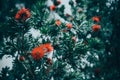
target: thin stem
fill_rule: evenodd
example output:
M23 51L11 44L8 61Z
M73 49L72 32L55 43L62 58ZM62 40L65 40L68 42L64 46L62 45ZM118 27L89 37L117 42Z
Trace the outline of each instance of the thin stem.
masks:
M22 30L22 41L21 39L22 43L22 51L21 51L23 55L24 51L24 27Z
M22 64L26 71L30 71L28 72L32 75L33 79L34 80L35 80L35 77L31 70L27 68L25 64L23 62Z
M20 36L18 34L17 42L18 54L20 54L19 45L20 37L19 39Z

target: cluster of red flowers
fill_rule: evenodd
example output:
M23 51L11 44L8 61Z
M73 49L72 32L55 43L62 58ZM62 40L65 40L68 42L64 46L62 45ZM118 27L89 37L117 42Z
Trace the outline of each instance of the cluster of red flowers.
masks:
M45 54L54 50L51 44L50 43L46 43L44 44L39 45L41 46L36 47L32 50L32 54L31 54L33 58L33 59L38 60L44 57Z
M56 8L56 6L54 4L50 6L50 11L54 11ZM56 20L55 23L58 27L59 26L61 25L61 21L60 20ZM72 28L72 24L71 23L67 23L66 26L69 30L70 29ZM61 4L61 0L57 0L57 3L60 4ZM69 13L68 16L70 16Z
M29 10L25 8L23 8L19 10L15 16L16 21L17 20L21 20L25 21L26 19L30 18L31 15Z
M61 21L60 20L56 20L55 23L58 27L59 26L61 25ZM69 30L70 29L72 28L72 24L71 23L67 23L66 26Z
M95 32L100 30L101 28L101 26L97 24L95 24L92 26L92 30ZM100 16L95 16L91 18L93 19L92 20L96 22L100 22Z

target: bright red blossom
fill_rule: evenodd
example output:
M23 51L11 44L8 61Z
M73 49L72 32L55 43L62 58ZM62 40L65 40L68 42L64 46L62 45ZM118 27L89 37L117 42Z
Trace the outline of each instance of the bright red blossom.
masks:
M55 5L51 5L50 8L51 11L53 11L57 8L56 7Z
M96 22L100 22L100 17L99 16L95 16L91 18L93 19L92 20Z
M30 18L31 15L29 10L25 8L21 8L23 9L19 10L15 16L16 21L17 20L21 20L19 19L25 20L29 18Z
M50 52L54 50L51 44L50 43L46 43L45 45L44 43L44 47L48 50L45 52Z
M56 20L55 23L58 27L59 26L61 25L61 21L60 20Z
M36 60L38 60L44 57L45 54L54 50L51 44L49 43L45 43L47 44L42 44L38 47L37 47L32 50L32 57Z
M68 29L71 29L72 28L72 24L68 23L66 25Z
M92 26L92 30L95 31L95 32L100 30L101 28L101 26L97 24L95 24Z
M41 59L44 55L44 51L41 47L37 47L32 50L32 55L33 59L37 60Z

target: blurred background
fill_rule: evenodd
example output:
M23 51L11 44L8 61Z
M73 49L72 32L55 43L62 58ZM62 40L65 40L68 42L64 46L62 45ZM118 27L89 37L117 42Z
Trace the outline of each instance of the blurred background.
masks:
M36 0L32 1L26 0L0 0L0 80L67 80L65 79L74 80L119 80L120 78L120 38L119 31L120 33L120 1L118 0L73 0ZM37 61L35 56L39 56L35 53L34 55L33 51L36 47L46 43L50 43L54 49L51 53L44 53L44 56ZM17 14L20 18L16 18ZM41 52L38 54L41 55Z

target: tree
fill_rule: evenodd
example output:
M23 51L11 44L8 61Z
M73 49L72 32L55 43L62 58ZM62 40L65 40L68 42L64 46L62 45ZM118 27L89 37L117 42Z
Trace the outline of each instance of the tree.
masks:
M119 30L119 6L120 1L116 0L115 1L103 0L99 1L99 0L94 1L78 0L73 1L73 0L68 1L71 8L71 14L65 12L64 14L65 6L61 4L61 0L52 0L53 5L47 6L47 0L22 1L20 2L16 1L12 1L2 0L1 10L0 14L1 18L0 27L0 47L1 47L0 51L0 55L1 59L4 55L12 55L14 58L13 67L11 71L7 67L2 69L0 76L0 80L12 80L16 79L21 80L67 80L65 79L72 80L119 80L120 76L119 69L120 66L119 61L120 61L119 54ZM40 34L37 38L34 38L30 32L28 32L32 29L39 30ZM62 18L58 19L55 17L56 13ZM8 7L7 4L11 5L17 5L15 6ZM25 7L23 4L20 3L25 3ZM117 12L114 14L113 16L113 12ZM66 21L62 21L63 18ZM12 2L11 4L8 2Z

